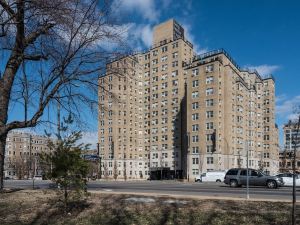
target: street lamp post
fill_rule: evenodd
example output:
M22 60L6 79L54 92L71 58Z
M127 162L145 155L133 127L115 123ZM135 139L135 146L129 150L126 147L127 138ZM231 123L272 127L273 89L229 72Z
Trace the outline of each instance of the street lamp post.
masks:
M248 146L249 148L248 143L248 141L246 141L246 154L247 158L246 156L247 163L246 161L247 169L247 181L246 185L247 193L246 197L248 201L249 197L249 153Z
M292 135L292 140L294 149L293 154L293 202L292 207L293 205L292 212L292 225L295 225L296 223L296 154L297 146L299 142L298 138L300 125L300 114L298 120L297 124L296 133L295 135Z

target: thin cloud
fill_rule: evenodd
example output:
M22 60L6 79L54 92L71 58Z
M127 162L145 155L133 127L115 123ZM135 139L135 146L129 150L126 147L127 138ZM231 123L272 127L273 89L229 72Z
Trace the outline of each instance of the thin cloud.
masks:
M132 12L139 14L143 18L151 22L157 22L159 18L160 14L159 10L156 7L155 1L153 0L115 0L113 4L113 8L117 9L118 12L127 13L134 13Z
M300 95L284 100L281 101L277 103L276 108L276 114L277 116L287 120L292 119L294 119L297 114L298 114L298 110L300 105Z
M280 66L278 65L272 65L262 64L264 65L253 66L249 65L245 67L248 68L251 70L256 70L260 75L264 77L271 74L280 69Z
M132 36L131 40L132 40L134 46L132 47L143 49L144 46L148 48L149 47L152 45L153 31L153 27L149 24L131 24L129 31L130 36ZM136 43L137 42L140 44L136 45Z

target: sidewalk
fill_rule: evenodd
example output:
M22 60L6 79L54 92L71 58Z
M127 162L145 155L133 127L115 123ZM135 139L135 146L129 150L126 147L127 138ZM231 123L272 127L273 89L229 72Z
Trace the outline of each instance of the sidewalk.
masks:
M117 195L130 195L135 196L160 197L164 197L180 199L202 200L215 200L236 201L247 201L247 199L246 198L238 197L231 197L213 196L209 196L189 195L183 195L171 194L151 193L143 193L123 192L114 192L110 190L103 190L99 191L89 191L90 193L95 194ZM292 203L292 201L290 200L270 199L264 198L251 198L251 195L248 201L257 202L281 202ZM298 199L296 204L300 203L300 200Z

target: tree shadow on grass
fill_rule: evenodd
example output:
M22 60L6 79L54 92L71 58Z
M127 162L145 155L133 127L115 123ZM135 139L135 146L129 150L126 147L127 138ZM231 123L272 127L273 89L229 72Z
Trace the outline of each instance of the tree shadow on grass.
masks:
M31 225L35 225L40 224L38 225L56 224L58 220L59 221L64 221L69 215L65 213L64 205L62 201L58 199L53 199L48 202L48 206L46 208L42 208L33 219L29 224ZM70 213L70 218L74 218L74 215L78 215L81 212L88 208L92 204L88 204L86 201L82 200L83 201L73 201L69 202L67 212Z
M25 189L17 188L10 188L8 189L9 188L1 190L0 189L0 194L7 194L16 192L24 190Z

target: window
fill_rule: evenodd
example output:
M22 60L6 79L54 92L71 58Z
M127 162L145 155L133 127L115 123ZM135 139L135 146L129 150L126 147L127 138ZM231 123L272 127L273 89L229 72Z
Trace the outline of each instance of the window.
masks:
M207 73L208 72L213 72L214 68L214 66L212 63L211 65L207 65L205 69Z
M193 132L198 131L199 131L199 125L198 124L194 124L193 126L192 124L192 130Z
M213 164L213 157L207 157L207 164Z
M194 110L199 108L199 103L198 102L194 102L193 104L192 102L192 109Z
M168 67L168 66L169 65L165 64L163 65L162 66L162 71L166 71Z
M214 129L213 124L213 122L210 122L206 123L206 129Z
M195 154L199 153L199 147L197 145L196 147L192 147L192 153Z
M172 55L174 60L175 59L178 58L178 52L174 52Z
M158 50L155 50L152 52L152 56L157 56L158 54Z
M192 135L192 142L195 143L199 141L199 136L198 135L194 135L193 137Z
M228 175L237 175L238 174L238 170L236 169L232 169L230 170L225 174Z
M206 91L206 96L211 95L212 95L214 90L212 89L214 88L207 88Z
M161 58L161 62L166 62L168 58L168 56L164 56Z
M178 80L173 80L172 83L173 86L178 86Z
M173 61L172 63L172 67L177 67L178 65L178 61Z
M192 164L195 165L199 164L199 158L192 158Z
M146 54L144 57L145 61L146 60L150 59L150 54Z
M210 99L206 100L206 107L214 106L213 105L214 101L212 100L214 99Z
M213 145L207 145L206 148L207 153L212 153L213 151Z
M172 71L172 77L174 77L178 76L178 70L174 70L176 71Z
M158 64L158 59L153 59L152 61L152 65L154 65Z
M198 80L194 80L193 82L192 80L192 87L198 87L199 85L199 81Z
M192 98L195 98L199 97L199 92L198 91L194 91L193 93L192 91Z
M161 49L162 52L167 52L168 49L167 46L163 46Z
M214 114L213 116L213 111L206 111L206 118L213 118Z
M152 74L159 72L158 71L158 67L154 67L156 68L152 68Z
M195 175L199 175L199 169L192 169L192 174Z
M197 68L198 69L193 69L192 71L192 75L195 76L199 75L199 69Z
M194 121L199 119L199 114L198 113L194 113L193 115L192 113L192 120Z
M214 78L211 76L212 77L207 77L206 80L206 84L210 84L213 83Z
M172 92L173 95L177 95L178 93L178 89L173 89Z
M207 134L206 137L207 142L208 141L212 141L212 134Z
M178 42L176 42L172 44L173 49L174 48L178 48Z

